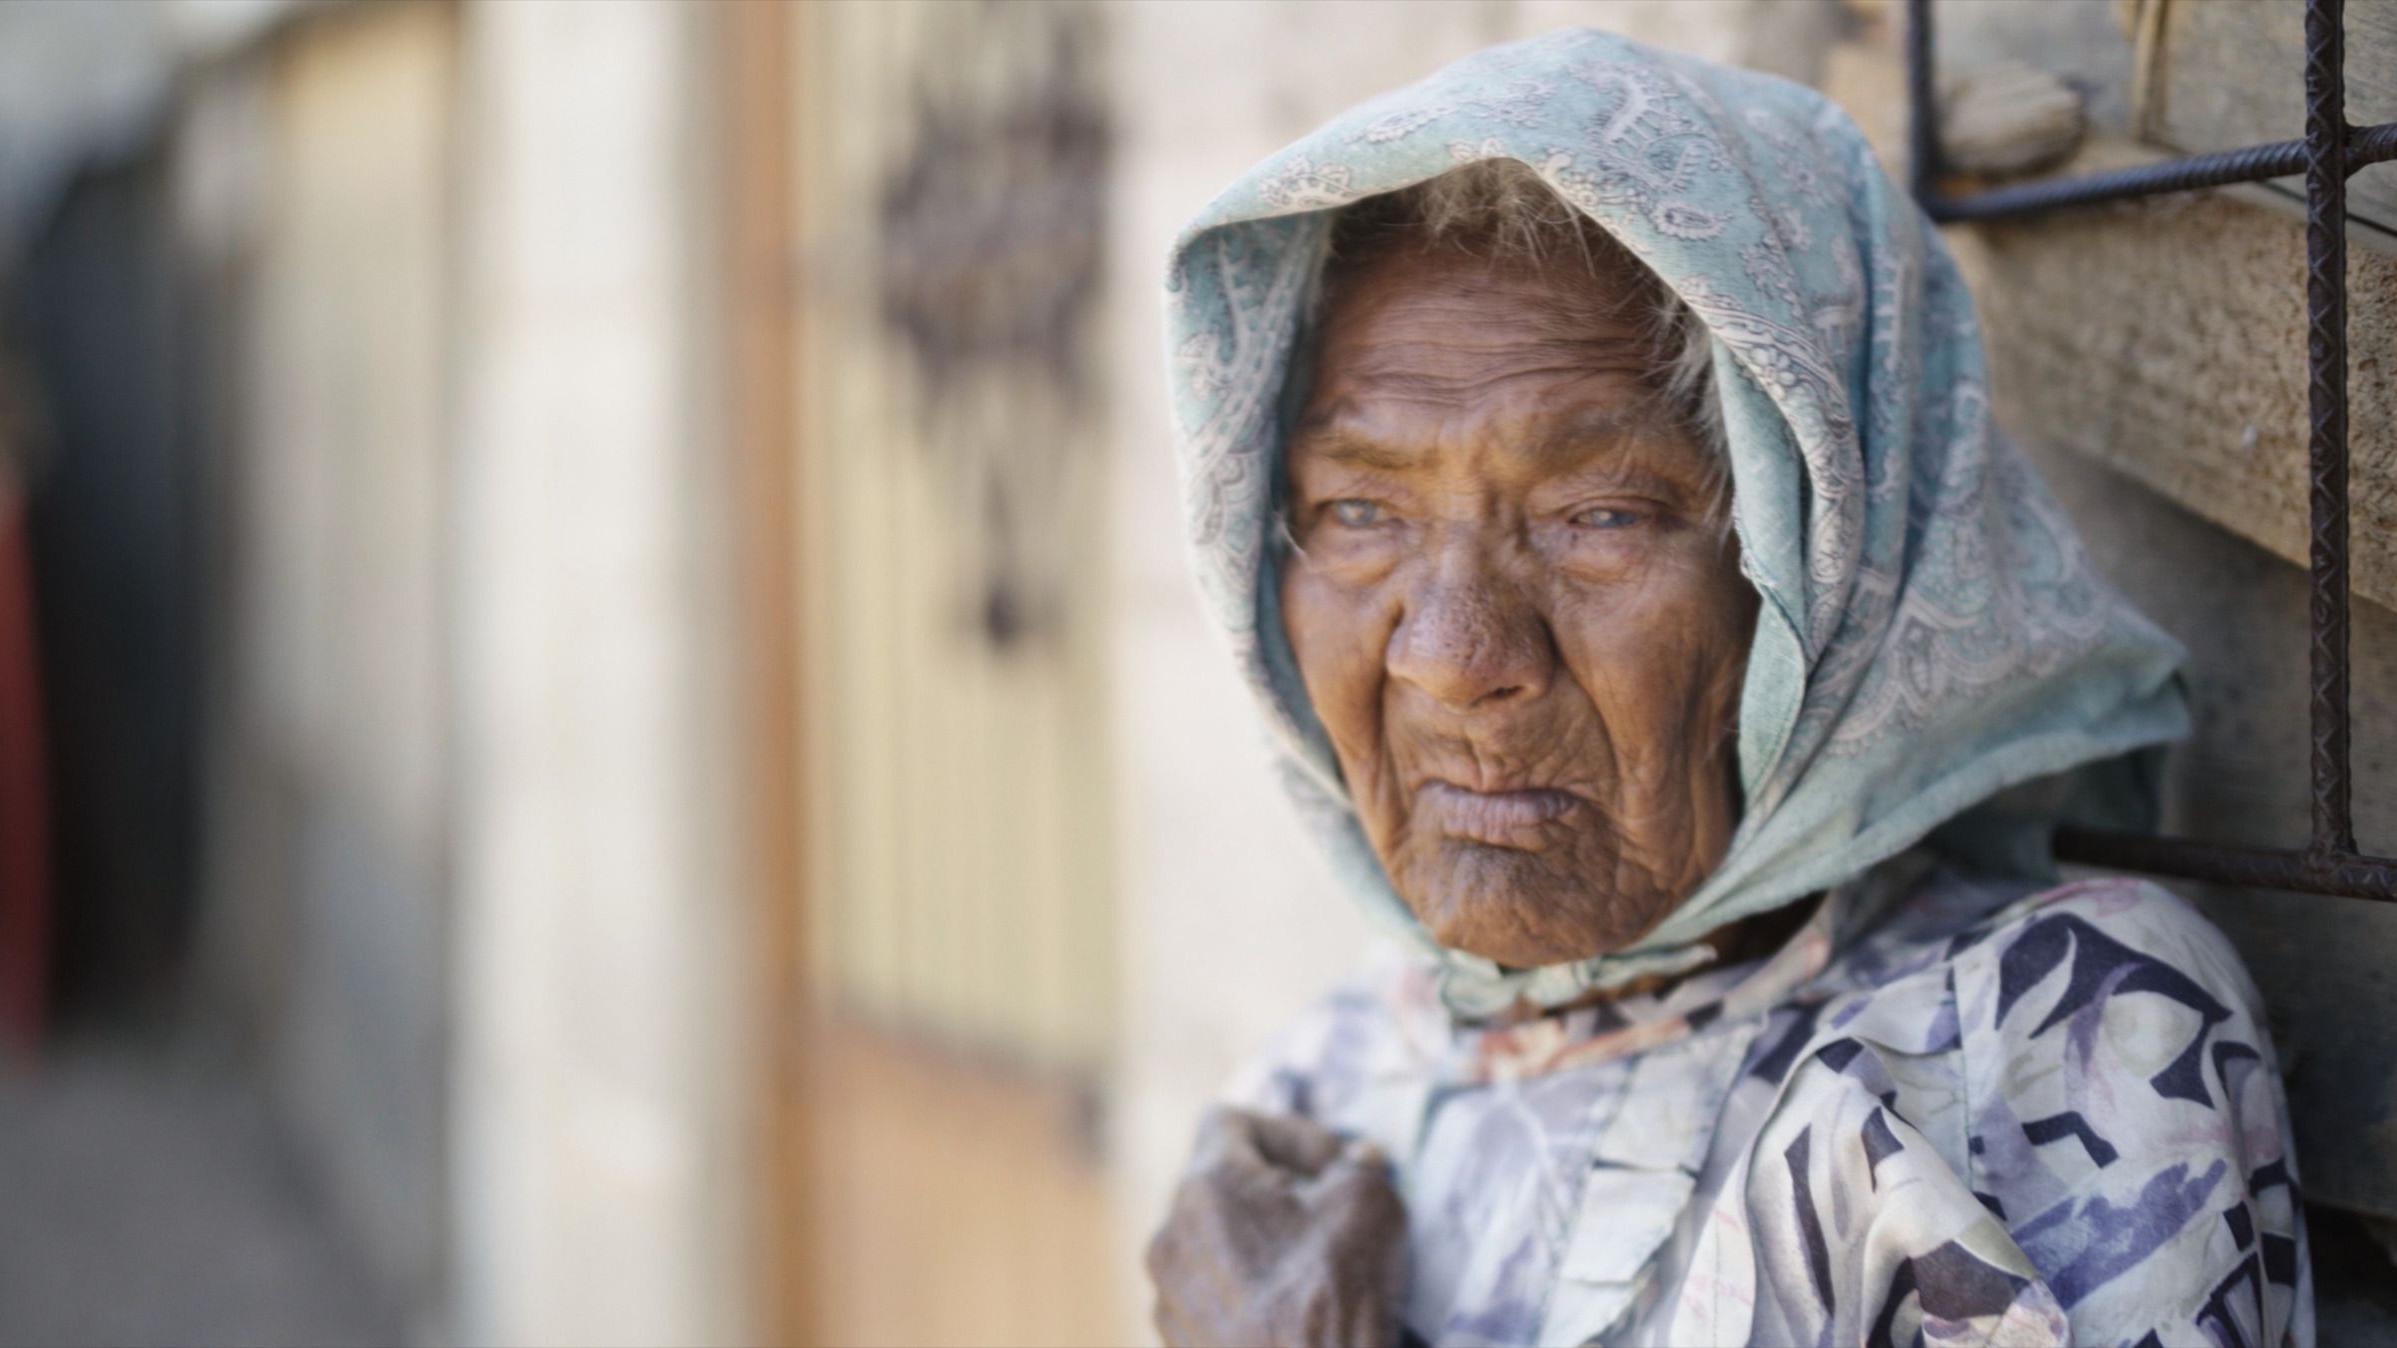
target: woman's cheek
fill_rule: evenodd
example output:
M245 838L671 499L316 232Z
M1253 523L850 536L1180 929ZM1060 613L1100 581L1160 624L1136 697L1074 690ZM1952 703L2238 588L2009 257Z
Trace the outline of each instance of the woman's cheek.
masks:
M1610 530L1573 529L1558 524L1543 535L1539 552L1551 574L1572 586L1613 591L1636 583L1653 566L1654 531L1638 527Z
M1394 624L1384 616L1389 606L1379 586L1357 586L1319 570L1293 572L1283 586L1284 619L1302 680L1318 717L1324 724L1345 769L1353 773L1360 767L1354 760L1374 753L1378 736L1380 687L1388 634Z
M1706 698L1717 683L1723 659L1737 658L1738 648L1724 639L1734 626L1724 620L1718 596L1685 584L1669 569L1662 573L1647 571L1629 581L1600 584L1582 582L1565 586L1552 606L1552 628L1569 664L1615 737L1674 738L1689 721L1694 704Z

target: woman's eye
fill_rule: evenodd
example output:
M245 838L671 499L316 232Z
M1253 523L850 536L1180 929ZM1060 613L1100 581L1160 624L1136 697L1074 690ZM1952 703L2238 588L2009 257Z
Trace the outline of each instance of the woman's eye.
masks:
M1364 528L1380 523L1383 517L1383 508L1379 503L1359 498L1348 498L1332 501L1329 505L1330 513L1339 524L1352 528Z
M1640 512L1616 507L1592 507L1572 515L1570 522L1578 527L1593 529L1621 529L1641 523L1646 517Z

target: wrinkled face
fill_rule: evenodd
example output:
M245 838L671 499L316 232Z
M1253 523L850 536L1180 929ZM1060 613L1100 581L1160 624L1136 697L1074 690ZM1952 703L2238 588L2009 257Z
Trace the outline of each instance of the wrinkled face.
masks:
M1281 582L1286 625L1307 691L1330 736L1364 827L1397 891L1441 944L1522 968L1585 958L1631 944L1697 886L1721 857L1736 819L1733 731L1755 605L1722 514L1720 474L1700 440L1651 390L1634 309L1580 270L1495 265L1457 253L1393 250L1348 277L1326 311L1312 393L1287 455L1293 555Z

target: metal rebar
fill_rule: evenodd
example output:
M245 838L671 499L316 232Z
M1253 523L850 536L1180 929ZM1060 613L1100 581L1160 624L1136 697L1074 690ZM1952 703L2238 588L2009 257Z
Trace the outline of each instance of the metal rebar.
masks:
M2197 880L2211 883L2397 902L2397 862L2386 858L2226 846L2193 840L2070 827L2057 830L2054 853L2062 861Z
M2312 852L2325 857L2356 852L2352 823L2349 700L2348 474L2345 237L2348 130L2344 118L2342 0L2307 0L2305 15L2308 366L2311 545L2311 725L2313 806Z
M2346 143L2346 167L2349 174L2364 166L2397 158L2397 123L2383 123L2348 127Z
M1925 210L1937 221L1948 222L1972 221L2290 176L2308 171L2308 141L2299 139L2166 160L2124 169L2011 185L1951 198L1932 195L1924 199ZM2397 122L2351 129L2346 140L2346 171L2397 158Z
M1908 0L1906 11L1905 60L1909 102L1907 182L1916 200L1927 203L1935 196L1934 186L1941 160L1933 70L1931 10L1929 0Z

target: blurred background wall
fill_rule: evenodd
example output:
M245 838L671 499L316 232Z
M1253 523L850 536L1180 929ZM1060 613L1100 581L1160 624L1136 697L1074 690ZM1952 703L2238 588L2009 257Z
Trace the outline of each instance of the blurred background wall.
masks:
M1370 939L1282 807L1254 722L1184 574L1162 390L1160 262L1178 223L1250 163L1349 104L1487 44L1585 22L1826 87L1887 147L1899 144L1895 13L1872 0L1488 0L1484 3L638 0L25 0L0 8L0 958L13 1060L0 1094L0 1342L1120 1343L1144 1336L1138 1257L1207 1095ZM2301 570L2290 561L2297 349L2184 340L2218 309L2291 330L2300 290L2287 202L2264 190L1954 235L1989 311L2002 400L2120 580L2193 645L2205 733L2177 771L2182 828L2284 844L2302 821ZM2388 916L2334 900L2208 895L2272 998L2327 1248L2359 1252L2351 1284L2386 1282L2371 1221L2397 1215L2396 1084L2372 1065L2397 1007ZM2185 3L1939 1L1956 65L2023 59L2078 78L2094 125L2084 163L2274 136L2296 69L2236 56L2285 39ZM2376 418L2392 266L2373 199L2358 197L2358 701L2364 841L2395 846L2392 584L2368 540L2391 501ZM2397 23L2358 5L2349 65L2363 107ZM2185 306L2152 323L2123 287ZM2141 256L2167 228L2194 253Z

